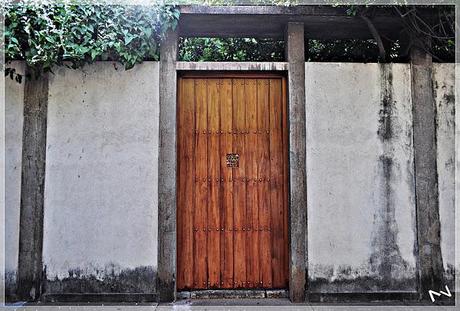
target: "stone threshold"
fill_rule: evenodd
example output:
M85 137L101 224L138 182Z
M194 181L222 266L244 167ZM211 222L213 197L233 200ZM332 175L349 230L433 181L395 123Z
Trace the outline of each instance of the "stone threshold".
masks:
M228 289L230 290L215 289L217 290L201 290L183 291L177 292L177 299L262 299L266 298L270 299L279 298L288 298L289 296L288 290L284 289L262 290L234 290Z

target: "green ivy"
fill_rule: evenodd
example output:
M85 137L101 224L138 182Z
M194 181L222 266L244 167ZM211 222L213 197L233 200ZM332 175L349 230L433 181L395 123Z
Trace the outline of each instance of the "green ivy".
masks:
M179 59L183 61L284 61L284 43L282 40L254 38L198 38L181 38L179 42Z
M159 4L146 6L134 5L100 3L95 4L88 1L39 1L27 0L19 1L7 0L3 7L5 18L5 54L6 60L25 60L29 66L38 72L52 72L53 67L65 65L75 69L98 60L109 60L121 62L128 69L145 60L159 60L159 45L167 30L176 27L180 12L175 6ZM10 68L4 72L13 78L15 72Z

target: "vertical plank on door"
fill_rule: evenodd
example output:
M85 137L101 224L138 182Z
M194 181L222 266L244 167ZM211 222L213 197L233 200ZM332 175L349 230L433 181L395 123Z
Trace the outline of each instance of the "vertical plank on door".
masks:
M209 194L207 214L207 225L208 229L207 244L208 270L208 287L212 288L216 288L220 286L220 221L220 148L219 139L220 135L219 116L219 110L220 106L219 99L219 79L208 79L207 82L208 136L208 176Z
M240 158L239 163L239 167L233 169L234 197L234 288L243 288L246 284L246 257L247 255L245 243L245 230L246 214L246 174L245 170L246 164L245 142L246 122L244 90L245 88L245 79L233 79L233 126L234 124L233 144L235 152L239 154Z
M195 148L196 174L194 227L195 229L194 257L194 285L196 289L203 289L207 287L207 256L206 247L207 228L206 213L208 197L207 155L208 134L207 121L207 94L206 79L195 79L195 86L196 123L197 133L195 143Z
M283 232L284 223L283 216L283 172L282 129L281 92L282 92L280 79L270 79L270 159L270 187L272 232L272 259L273 287L278 288L283 286L283 252L284 247L283 242L284 233Z
M234 225L233 220L233 193L232 168L226 166L226 155L233 152L233 124L232 120L233 112L232 98L233 94L232 89L232 79L223 79L219 94L220 100L220 121L222 133L220 140L220 149L221 153L220 158L221 175L222 183L222 209L221 226L224 230L221 241L221 279L223 288L233 288L233 229Z
M178 254L177 258L178 264L178 288L193 288L193 219L194 201L189 198L193 197L194 187L194 148L195 128L194 79L181 79L179 86L179 101L180 107L179 111L178 150L179 159L178 168L179 177L178 206L178 214L181 215L178 219Z
M258 220L259 215L257 189L257 168L258 164L257 153L257 90L257 79L248 79L245 83L246 117L246 128L247 132L245 141L246 145L245 156L247 158L246 165L246 176L249 180L246 181L246 209L247 213L246 222L246 244L247 254L246 258L247 274L246 287L250 288L258 286L259 270L259 254L258 250L259 246L258 233Z
M257 173L257 177L259 180L258 190L259 204L259 210L260 256L260 277L261 287L271 287L272 283L271 254L272 254L271 233L272 232L268 231L271 226L270 196L269 191L270 163L269 153L270 149L269 128L270 128L269 87L269 79L258 79L257 98L257 122L259 134L258 137L258 153L257 157L259 162Z
M287 91L286 78L282 78L281 83L282 90L281 95L282 115L282 119L283 151L282 157L283 169L283 218L284 222L283 231L283 253L284 257L282 269L284 271L283 278L284 285L281 286L287 287L289 282L288 280L289 276L289 242L288 211L288 200L289 202L288 193L289 190L288 185L288 173L289 169L287 160L289 155L289 143L288 139L289 131L287 104Z

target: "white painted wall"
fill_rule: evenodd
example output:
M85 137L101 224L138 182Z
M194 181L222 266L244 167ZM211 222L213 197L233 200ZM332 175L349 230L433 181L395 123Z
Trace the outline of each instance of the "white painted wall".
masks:
M306 63L308 217L308 271L313 291L331 292L401 291L415 291L415 262L415 213L413 171L412 123L410 91L410 70L407 64L390 65L341 63ZM157 173L159 108L158 103L158 62L145 62L131 70L115 69L112 63L100 62L83 70L59 69L51 76L48 115L47 157L45 199L44 259L49 280L80 276L94 276L100 281L109 273L145 266L157 268ZM454 170L453 166L454 146L452 105L446 96L454 91L454 69L452 64L435 64L433 73L438 114L438 163L442 251L446 268L454 262ZM17 268L22 130L23 84L6 80L6 270L14 272ZM381 90L392 90L391 134L388 139L381 139L382 103L387 93ZM385 251L390 259L389 271L395 282L383 286L380 268ZM390 228L396 238L397 251L388 248L385 222L388 218L393 220ZM391 168L385 172L382 165L382 155L393 160Z
M453 64L434 64L433 73L434 92L435 96L437 113L437 155L438 178L439 201L441 228L441 248L445 270L455 266L455 166L455 68ZM450 277L454 277L451 273Z
M20 200L21 174L22 152L23 103L24 97L24 81L20 84L6 76L5 81L5 270L7 291L12 290L9 286L13 286L16 280L16 276L18 261L19 239L19 222ZM15 68L18 73L24 74L25 67L23 62L14 62L6 66Z
M413 166L412 127L409 66L404 64L394 64L387 67L377 64L329 63L306 63L307 167L308 225L308 271L312 291L345 291L415 290L415 212ZM391 138L383 140L378 135L384 89L389 87L390 73L392 77L392 95ZM382 273L380 269L386 251L390 264L390 274L393 282L382 289ZM391 175L387 183L381 157L392 158L391 168L387 171ZM384 228L391 228L397 241L392 246ZM384 225L387 218L393 219L389 227ZM353 285L345 285L349 280L355 280ZM390 201L386 204L387 193L390 193Z
M50 80L48 118L44 230L44 262L46 266L48 279L69 277L69 270L77 269L82 276L93 275L102 279L113 270L116 275L123 270L146 266L157 268L157 165L159 137L159 97L158 62L145 62L128 71L121 68L116 69L111 62L99 62L80 70L59 68Z

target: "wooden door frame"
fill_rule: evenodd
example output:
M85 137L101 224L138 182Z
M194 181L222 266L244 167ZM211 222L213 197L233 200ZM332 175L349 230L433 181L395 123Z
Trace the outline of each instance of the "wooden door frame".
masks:
M289 255L289 294L291 302L302 302L306 301L307 275L306 263L307 259L307 217L306 166L305 63L304 46L304 23L287 22L286 31L286 47L287 63L274 62L256 63L247 63L243 66L239 63L218 63L206 64L206 69L214 71L278 71L287 72L287 93L289 134L288 141L289 157L288 161L289 189L288 193L289 201L288 207L289 239L290 246ZM159 128L160 142L158 164L158 269L157 285L160 302L170 302L176 300L176 249L177 245L176 226L177 194L176 182L177 166L177 134L176 130L177 122L177 74L184 69L184 64L177 65L178 39L178 29L168 31L160 49L159 77L160 81L159 100L160 109ZM189 63L189 70L200 67L199 63Z
M281 86L282 98L281 109L284 118L283 123L287 125L289 121L288 104L288 94L287 89L288 73L285 71L227 71L191 70L189 71L177 71L176 91L177 95L176 104L176 150L178 150L180 127L180 119L179 115L180 111L179 103L180 93L180 85L181 79L192 79L196 78L201 79L229 79L233 78L238 79L281 79ZM288 244L287 257L290 258L290 231L289 184L289 134L287 130L282 129L283 140L287 143L283 150L283 167L280 169L285 172L285 184L286 190L282 192L286 195L283 199L286 205L287 218L282 222L287 221L287 227L286 231ZM175 280L177 280L177 273L179 264L177 248L178 244L178 228L177 223L178 217L179 203L176 199L176 204L175 208L176 212L176 261L175 265L176 276ZM180 177L180 173L178 169L176 172L176 190L179 189ZM218 291L241 291L241 289L231 289L219 288ZM179 167L180 155L178 152L176 155L176 167ZM262 291L259 288L249 289L246 288L242 291ZM175 294L181 291L177 288L177 282L175 282ZM287 267L283 265L282 269L289 268L289 264L290 260L284 263L288 265ZM280 290L289 290L289 280L286 288ZM205 291L209 289L196 289L195 291Z

